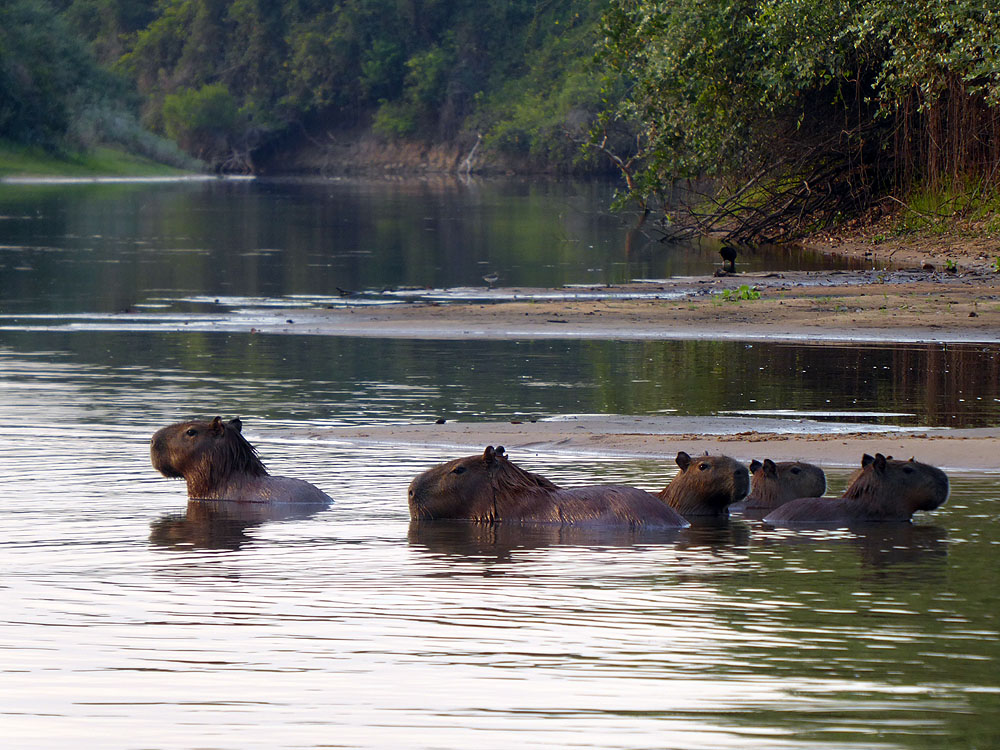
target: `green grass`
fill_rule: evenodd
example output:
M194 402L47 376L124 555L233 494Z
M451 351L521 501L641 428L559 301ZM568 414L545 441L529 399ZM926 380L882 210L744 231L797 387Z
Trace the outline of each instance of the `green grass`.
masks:
M955 181L931 187L919 187L910 192L902 202L902 209L898 212L893 232L896 236L915 233L937 235L958 231L976 234L977 230L992 234L1000 230L1000 198L992 186L971 180Z
M109 147L97 147L85 152L70 152L55 154L38 147L24 146L0 140L0 177L83 177L116 176L146 177L179 175L187 173L177 168L162 164Z

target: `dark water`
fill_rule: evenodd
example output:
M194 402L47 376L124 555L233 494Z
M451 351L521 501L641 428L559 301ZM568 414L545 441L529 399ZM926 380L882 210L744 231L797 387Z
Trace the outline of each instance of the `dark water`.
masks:
M75 385L97 420L132 419L128 410L141 409L144 418L174 421L195 414L230 414L288 422L316 420L325 425L426 422L437 419L483 421L593 414L776 417L786 420L788 431L805 419L812 430L862 429L863 425L918 427L975 427L1000 423L1000 347L976 345L813 346L707 341L447 341L240 334L61 331L0 331L0 378L30 390L39 379L54 377Z
M0 588L1 735L5 747L212 748L396 747L445 748L985 748L1000 745L998 570L1000 477L954 473L949 503L903 527L790 533L742 521L651 537L541 529L498 530L408 524L404 490L413 475L455 452L441 447L356 446L318 438L288 439L286 429L456 419L468 421L591 414L782 415L823 419L828 428L996 425L999 413L997 346L829 346L701 341L416 341L74 328L69 313L97 313L190 296L326 294L332 285L474 284L482 268L500 265L520 283L551 284L703 272L715 262L712 249L625 246L621 221L596 211L603 187L581 197L566 186L212 184L207 186L0 188L0 314ZM336 499L331 509L305 512L186 503L182 484L156 476L148 462L148 436L167 421L216 413L240 416L272 471L312 480ZM674 471L669 462L526 451L517 461L566 485L618 481L659 489ZM44 331L20 318L27 313L55 314L57 325ZM846 474L833 470L830 490L842 489Z
M212 297L285 297L293 295L337 295L337 289L361 291L412 285L422 287L486 286L482 276L496 272L503 286L557 286L562 284L619 283L637 279L708 273L721 264L717 245L672 245L659 242L653 228L634 230L635 218L608 212L614 188L604 184L440 181L406 182L351 181L299 182L222 182L162 185L102 185L44 186L0 185L0 290L6 312L113 312L161 298ZM773 248L743 254L739 266L745 270L844 268L849 263L819 254Z

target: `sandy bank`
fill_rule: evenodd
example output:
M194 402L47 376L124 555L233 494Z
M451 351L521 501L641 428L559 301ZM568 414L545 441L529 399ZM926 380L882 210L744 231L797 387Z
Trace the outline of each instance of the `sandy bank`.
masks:
M259 318L253 330L268 333L425 338L495 338L712 339L868 342L1000 342L1000 277L990 274L953 275L921 272L805 272L772 274L742 274L720 278L686 278L594 288L478 290L476 301L436 300L430 292L407 304L381 305L334 305L327 309L314 308L279 311L270 319ZM741 287L752 287L760 298L739 300Z
M913 457L951 471L1000 471L1000 428L954 430L940 429L921 430L857 426L833 433L825 426L789 420L754 420L713 417L653 417L589 416L532 422L456 422L398 425L383 425L307 430L299 436L362 445L411 445L439 449L442 460L481 451L485 445L502 445L514 455L525 456L535 451L673 460L679 450L695 453L725 453L748 463L751 459L806 460L830 468L858 467L862 454L879 452L901 458Z

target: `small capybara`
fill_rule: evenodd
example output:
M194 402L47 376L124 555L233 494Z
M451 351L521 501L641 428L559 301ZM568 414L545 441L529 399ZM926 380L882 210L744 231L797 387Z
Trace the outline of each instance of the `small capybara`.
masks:
M637 488L620 485L601 485L562 489L542 476L526 471L509 460L502 447L487 446L483 454L456 459L433 467L415 477L409 486L408 497L411 520L462 520L480 523L537 523L600 527L607 526L671 529L685 528L689 525L682 517L651 494Z
M867 454L863 456L861 469L840 498L800 498L785 504L765 516L764 522L773 525L845 525L853 523L910 521L913 513L919 510L932 510L945 503L949 494L949 482L945 473L938 468L913 460L894 460L879 453L873 457Z
M196 499L250 502L279 502L325 504L332 502L331 498L313 485L303 480L269 475L256 450L241 434L242 422L238 417L225 423L219 416L210 421L190 421L174 424L157 431L151 438L150 449L152 466L166 477L186 479L189 498Z
M748 468L735 459L724 455L692 457L682 450L675 458L680 471L657 496L685 517L724 517L728 515L728 507L746 497L750 486Z
M766 458L762 462L755 460L750 463L751 481L751 490L743 504L743 510L762 511L772 510L792 500L807 497L820 497L825 493L827 484L824 471L819 467L811 463L796 461L775 462Z

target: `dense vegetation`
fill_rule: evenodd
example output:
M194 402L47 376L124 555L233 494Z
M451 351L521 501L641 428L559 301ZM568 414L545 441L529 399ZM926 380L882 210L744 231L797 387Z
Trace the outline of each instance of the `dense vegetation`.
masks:
M0 140L26 148L35 148L64 154L88 150L101 143L118 145L132 153L180 166L189 166L192 160L184 155L170 142L155 136L140 125L136 112L137 98L127 80L98 64L91 49L68 14L61 14L44 0L4 0L0 5Z
M0 21L1 138L50 146L99 139L133 111L145 128L174 140L187 152L224 169L252 169L255 150L303 136L323 139L329 130L369 126L384 139L474 142L480 133L490 145L535 166L570 165L579 157L590 115L599 107L600 88L592 63L602 6L574 0L354 0L54 0L5 0ZM78 123L91 122L90 133L81 133Z
M256 148L304 133L322 139L330 129L371 126L383 138L452 141L487 132L495 146L542 163L572 162L578 148L563 136L569 112L598 106L599 86L590 66L602 7L578 0L395 0L161 0L144 4L117 0L64 0L66 16L75 19L103 60L129 76L143 97L142 121L156 131L167 134L189 152L230 169L250 169Z
M606 40L602 56L618 87L627 91L604 115L605 126L624 121L642 136L636 151L627 155L634 165L631 184L635 197L664 196L677 178L713 179L689 203L683 226L698 231L726 227L747 238L795 234L890 200L899 200L918 187L947 188L965 195L997 186L1000 137L1000 5L994 0L923 0L917 2L886 0L612 0L604 21Z
M701 232L725 227L746 238L787 236L930 189L964 198L987 195L996 184L1000 148L1000 0L766 0L369 0L5 0L0 6L0 139L47 146L117 142L139 151L156 150L150 131L167 136L190 154L230 171L254 169L254 155L308 141L323 145L331 132L370 131L387 140L471 144L481 135L492 154L536 168L617 166L640 204L686 205L685 223L676 211L674 227Z

